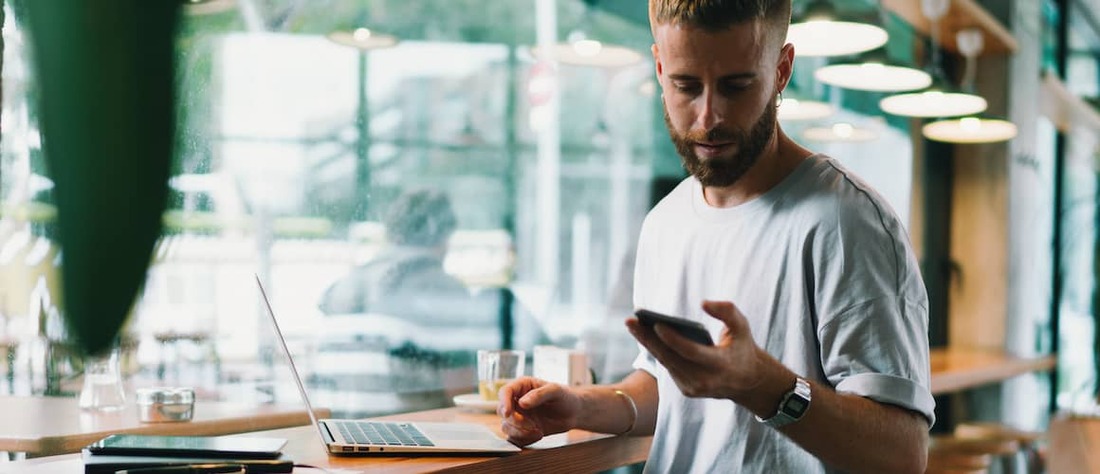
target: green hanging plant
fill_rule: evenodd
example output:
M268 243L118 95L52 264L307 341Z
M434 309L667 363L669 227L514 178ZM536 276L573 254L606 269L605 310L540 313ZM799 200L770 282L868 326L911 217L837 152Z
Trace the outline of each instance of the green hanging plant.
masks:
M174 134L174 38L179 15L179 0L32 0L23 2L41 97L40 127L47 166L53 180L58 216L58 239L62 253L62 306L66 325L76 347L86 354L102 353L112 345L144 281L152 251L161 229L161 218L165 205Z

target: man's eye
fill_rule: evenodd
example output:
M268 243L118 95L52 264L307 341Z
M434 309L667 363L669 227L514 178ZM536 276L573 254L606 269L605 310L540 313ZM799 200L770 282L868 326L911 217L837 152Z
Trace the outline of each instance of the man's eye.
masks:
M699 88L698 84L684 83L673 83L673 85L677 90L681 92L690 93L697 92Z
M722 86L723 90L727 93L736 93L741 92L749 88L749 84L739 83L727 83Z

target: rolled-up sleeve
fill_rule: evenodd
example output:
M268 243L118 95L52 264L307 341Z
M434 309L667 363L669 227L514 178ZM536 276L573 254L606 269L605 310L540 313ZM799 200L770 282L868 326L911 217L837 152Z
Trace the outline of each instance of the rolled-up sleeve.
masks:
M838 392L853 394L916 411L925 416L931 426L935 420L934 409L935 403L930 391L930 367L927 337L927 309L921 304L902 299L879 298L854 305L832 318L820 328L822 366L826 377Z

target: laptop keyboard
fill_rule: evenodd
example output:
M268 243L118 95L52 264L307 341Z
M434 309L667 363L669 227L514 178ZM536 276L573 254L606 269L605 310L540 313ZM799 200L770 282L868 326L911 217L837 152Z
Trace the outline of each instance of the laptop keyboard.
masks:
M358 444L375 445L410 446L435 446L421 432L412 425L407 423L392 423L357 421L340 421L335 423L347 442Z

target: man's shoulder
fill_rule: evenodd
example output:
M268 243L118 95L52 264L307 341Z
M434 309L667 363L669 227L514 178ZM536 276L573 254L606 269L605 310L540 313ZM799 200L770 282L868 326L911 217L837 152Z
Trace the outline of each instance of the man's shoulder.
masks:
M843 227L870 225L877 227L891 227L897 224L897 216L885 199L875 189L856 174L831 157L823 155L817 155L809 159L816 160L801 186L796 187L796 196L785 201L785 211L799 214L802 218L811 220L821 225Z

